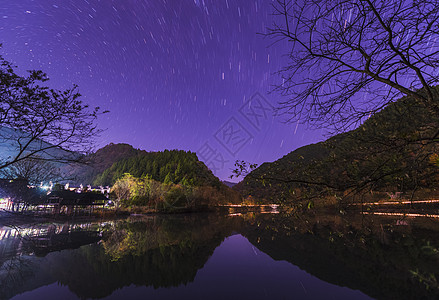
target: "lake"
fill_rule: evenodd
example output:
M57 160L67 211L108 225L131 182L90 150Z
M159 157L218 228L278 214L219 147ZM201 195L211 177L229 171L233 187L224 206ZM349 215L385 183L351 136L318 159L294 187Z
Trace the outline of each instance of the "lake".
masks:
M439 289L436 279L439 274L439 223L436 219L395 217L354 214L341 215L284 213L264 214L257 213L164 215L156 216L136 216L121 220L78 222L58 222L9 224L4 221L0 228L0 299L228 299L430 299L439 297Z

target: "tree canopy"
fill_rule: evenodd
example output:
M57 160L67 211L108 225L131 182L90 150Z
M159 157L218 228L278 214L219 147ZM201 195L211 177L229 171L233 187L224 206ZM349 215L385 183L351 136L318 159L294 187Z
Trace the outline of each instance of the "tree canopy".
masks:
M180 183L188 185L203 185L220 186L220 182L207 167L203 163L199 161L197 156L194 152L179 150L166 150L158 152L139 152L138 155L119 160L100 174L97 177L94 183L100 185L111 185L115 183L117 179L121 178L126 172L138 178L147 176L157 181L167 183Z

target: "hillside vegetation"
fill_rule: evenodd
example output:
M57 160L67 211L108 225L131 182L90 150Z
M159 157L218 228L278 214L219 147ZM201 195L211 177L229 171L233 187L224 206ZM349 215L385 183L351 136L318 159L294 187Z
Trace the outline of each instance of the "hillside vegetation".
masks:
M204 185L209 185L218 187L222 184L205 165L203 162L199 161L195 153L189 151L175 150L167 150L159 152L151 152L141 151L133 156L120 159L104 170L101 174L97 176L94 182L97 185L112 185L127 172L138 178L147 176L157 181L167 183L179 183L199 186Z
M371 197L399 192L410 198L421 192L435 192L438 177L437 148L439 120L430 110L409 98L402 98L368 119L358 128L349 132L336 135L325 141L300 148L271 163L265 163L245 177L244 181L234 187L246 197L250 196L263 202L285 202L326 197L334 200L357 201L364 200L364 196Z
M86 185L89 184L93 184L96 178L103 172L110 167L116 162L142 153L146 153L146 151L137 149L128 144L121 143L117 144L111 143L97 150L96 152L89 154L83 158L84 164L78 164L69 166L69 171L70 175L68 179L70 182L77 185L82 184Z
M239 203L241 199L239 193L224 185L206 166L203 162L199 161L195 153L189 151L175 150L166 150L158 152L152 152L136 149L126 144L110 144L89 156L90 164L77 171L77 181L91 182L95 185L112 186L111 197L118 208L140 211L151 210L170 211L186 209L192 210L219 204Z

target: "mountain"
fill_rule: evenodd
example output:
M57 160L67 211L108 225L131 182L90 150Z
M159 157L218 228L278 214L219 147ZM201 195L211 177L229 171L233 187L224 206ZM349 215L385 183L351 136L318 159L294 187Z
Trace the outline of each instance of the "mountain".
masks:
M154 180L162 183L169 182L176 184L182 183L197 186L212 186L219 187L223 185L219 180L207 167L203 162L199 161L196 153L188 151L176 150L167 150L156 152L148 152L144 150L136 149L127 144L115 144L111 143L86 157L87 165L79 166L76 171L77 182L85 184L92 183L96 185L112 185L126 173L128 173L137 178L147 177Z
M250 196L264 202L284 202L327 197L339 198L348 195L357 195L351 198L352 201L358 201L358 195L392 192L401 192L409 195L414 191L425 191L432 192L438 178L437 156L438 150L436 137L439 126L439 117L433 112L407 96L372 116L356 129L348 132L336 135L326 141L302 147L271 163L265 163L245 177L243 181L234 187L246 197Z
M29 134L26 133L20 130L14 129L8 127L0 126L0 163L4 163L14 158L19 152L22 146L29 142ZM47 142L38 139L31 142L24 150L23 155L25 155L34 152L39 152L34 155L44 159L57 161L74 160L80 157L80 153L68 151L59 147L57 147ZM39 151L44 148L46 150Z
M80 165L78 164L71 168L72 179L71 183L79 185L80 184L92 184L96 178L98 176L107 169L111 167L115 163L121 160L145 153L147 151L136 149L129 144L121 143L117 144L111 143L97 150L97 151L86 156L84 159L85 164Z
M173 150L165 150L158 152L152 152L140 151L135 155L122 158L118 160L96 177L94 183L98 185L111 185L115 183L117 179L121 178L125 173L129 173L133 176L139 178L147 176L156 181L161 182L171 182L177 184L183 181L196 186L206 185L219 187L221 183L206 166L203 162L199 161L197 155L191 151Z
M83 154L73 151L66 150L39 139L31 141L28 133L19 130L0 126L0 166L4 166L14 161L22 149L24 151L20 155L20 159L29 155L30 159L20 160L6 167L2 167L0 171L0 178L12 179L19 178L25 179L31 184L40 184L41 182L60 181L70 177L70 171L71 167L69 166L72 162L82 160Z
M112 144L96 152L90 165L99 164L93 169L95 174L93 182L96 185L112 185L112 196L116 204L129 211L133 208L140 211L150 210L172 212L186 210L192 211L223 204L236 204L241 202L241 198L238 192L223 184L207 167L203 162L199 161L195 152L177 150L167 150L156 152L149 152L134 149L128 145L116 145ZM110 166L101 172L106 166Z
M237 183L232 182L224 180L223 179L222 183L231 188L233 188Z
M95 170L99 172L102 172L112 166L116 162L120 161L120 160L147 153L145 150L136 149L129 144L121 143L117 144L111 143L98 150L90 156L90 160Z

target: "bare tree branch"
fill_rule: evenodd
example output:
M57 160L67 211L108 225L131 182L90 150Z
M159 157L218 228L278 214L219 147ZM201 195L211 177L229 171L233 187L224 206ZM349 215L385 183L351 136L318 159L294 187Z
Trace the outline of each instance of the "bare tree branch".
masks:
M300 121L318 127L324 127L343 131L361 123L367 118L403 96L410 96L431 110L434 114L439 115L439 104L432 86L438 83L439 61L438 57L439 19L439 1L416 1L336 0L277 0L274 5L274 15L279 17L268 31L267 36L272 38L277 45L282 44L289 48L289 64L278 72L282 82L273 88L287 99L279 103L279 113L287 117L288 122Z
M18 163L33 162L37 160L66 163L78 161L82 154L89 152L94 144L93 140L100 131L96 125L96 119L101 113L99 107L91 109L79 99L80 96L77 85L64 91L55 90L42 85L49 78L41 71L29 71L29 76L21 76L16 74L13 66L0 56L0 145L1 149L0 164L0 171L9 168L15 169Z

